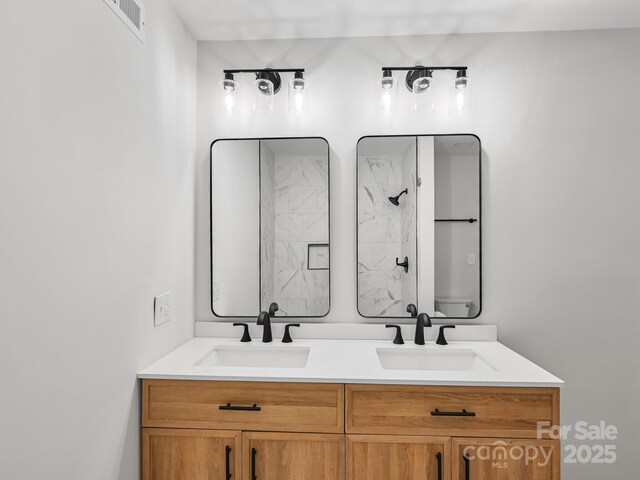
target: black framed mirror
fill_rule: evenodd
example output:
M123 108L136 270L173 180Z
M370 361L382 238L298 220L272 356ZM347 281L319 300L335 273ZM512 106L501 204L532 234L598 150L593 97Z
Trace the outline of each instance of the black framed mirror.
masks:
M432 316L459 319L477 318L482 310L482 290L481 145L480 138L470 134L454 135L419 135L367 136L360 139L357 146L357 311L364 317L388 318L409 317L408 306L413 303L419 312L425 312Z
M274 302L279 305L277 316L299 317L323 317L330 312L330 157L328 141L319 137L293 138L220 139L212 143L210 152L211 272L211 310L218 317L254 317Z

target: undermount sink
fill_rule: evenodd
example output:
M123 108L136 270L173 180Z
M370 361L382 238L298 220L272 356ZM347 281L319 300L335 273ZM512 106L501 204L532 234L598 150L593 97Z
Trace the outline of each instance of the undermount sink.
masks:
M244 345L242 346L217 346L195 365L200 366L235 367L269 368L306 368L310 347L261 346Z
M402 347L400 348L377 348L377 354L383 369L394 370L468 371L487 372L494 372L498 370L474 351L470 349L452 348L448 349L428 348L410 348Z

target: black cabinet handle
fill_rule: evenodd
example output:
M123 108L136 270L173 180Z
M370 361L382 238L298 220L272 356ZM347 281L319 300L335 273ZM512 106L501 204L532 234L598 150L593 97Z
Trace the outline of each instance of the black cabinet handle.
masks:
M431 412L431 416L452 417L475 417L477 413L473 412L470 412L463 408L461 412L443 412L436 408Z
M438 472L437 479L438 480L442 480L442 453L438 452L436 455Z
M231 450L232 450L230 446L226 446L225 451L226 451L225 466L226 475L225 480L230 480L232 479L232 475L230 472L230 456Z
M261 407L257 406L257 404L253 404L252 406L239 406L231 405L231 403L226 403L228 404L219 406L219 410L230 411L253 411L257 412L261 411Z
M464 453L463 457L465 469L465 480L470 480L470 460L468 455Z
M257 480L256 473L256 457L257 451L254 447L251 450L251 480Z

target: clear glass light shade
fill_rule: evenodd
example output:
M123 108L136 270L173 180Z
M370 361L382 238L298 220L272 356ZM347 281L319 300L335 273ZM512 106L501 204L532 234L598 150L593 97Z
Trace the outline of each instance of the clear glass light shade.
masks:
M431 77L422 77L417 79L413 83L411 101L412 111L415 113L430 113L434 111L434 102L431 85L432 79Z
M397 104L398 88L397 81L392 77L384 77L379 81L380 89L380 99L379 110L386 112L397 110Z
M308 113L309 108L308 101L308 85L306 80L302 78L293 78L288 85L288 106L289 112L297 114L303 114Z
M269 79L257 79L255 82L253 109L256 111L264 111L271 112L274 108L274 85Z
M222 111L230 115L236 111L237 95L238 85L236 81L228 79L225 79L220 83L222 88L222 101L220 106Z
M457 77L454 82L450 92L449 107L449 113L452 115L461 116L470 112L471 108L471 83L468 77Z

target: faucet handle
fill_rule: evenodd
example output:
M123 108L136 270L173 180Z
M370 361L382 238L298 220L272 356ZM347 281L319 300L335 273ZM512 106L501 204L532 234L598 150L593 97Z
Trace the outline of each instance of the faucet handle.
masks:
M400 345L404 344L404 341L402 335L401 326L397 325L386 325L386 328L397 328L395 337L393 341L394 344Z
M298 324L287 324L285 327L285 332L282 341L282 343L292 343L292 338L290 334L290 327L300 327L300 326L299 322Z
M244 332L240 342L242 342L246 343L247 342L251 342L252 340L249 331L249 327L247 323L233 323L233 326L240 326L244 327Z
M416 305L412 303L409 303L406 308L406 312L410 313L411 317L417 317L418 315L418 313Z
M271 316L275 316L275 314L279 309L279 307L277 303L276 302L272 302L269 307L269 315Z
M445 329L454 329L457 327L454 325L442 325L444 326L440 326L439 333L438 337L436 341L436 344L441 345L448 345L448 343L445 337Z

